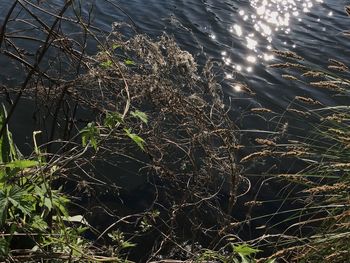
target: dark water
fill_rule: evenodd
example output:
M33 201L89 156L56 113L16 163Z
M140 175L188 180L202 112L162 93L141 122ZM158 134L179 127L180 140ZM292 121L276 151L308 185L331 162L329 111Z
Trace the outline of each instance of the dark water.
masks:
M155 36L165 32L173 34L180 44L186 49L197 55L203 52L209 57L225 63L226 93L234 97L241 97L240 86L235 83L239 81L246 82L257 95L255 100L270 106L280 106L284 107L296 96L307 96L311 95L322 102L333 104L337 102L327 94L300 84L296 85L283 79L277 70L265 66L276 62L271 50L276 49L293 51L302 56L309 62L316 65L326 65L328 58L337 59L346 63L350 54L350 40L341 33L350 28L350 20L343 9L347 1L339 0L215 0L169 0L165 1L155 0L123 0L110 2L117 3L123 10L129 14L142 32ZM129 21L127 17L111 5L103 1L96 1L97 8L96 17L96 22L108 30L112 21Z
M90 0L81 2L83 7L82 16L87 17L89 6L94 7L91 13L93 25L110 33L113 22L135 23L139 33L145 33L153 37L158 37L164 32L173 35L179 44L185 49L189 51L202 62L209 58L224 63L224 72L220 75L225 93L231 98L233 108L238 110L261 105L274 109L283 110L295 96L312 97L328 105L337 104L340 100L325 91L309 87L301 83L296 84L281 78L281 71L266 66L280 61L274 57L272 50L276 49L293 51L305 58L307 62L318 67L326 67L328 58L336 59L346 63L350 57L350 40L343 34L350 26L350 19L343 10L348 1L341 0L202 0ZM13 83L20 82L21 71L18 66L9 64L0 56L0 83ZM27 125L25 120L31 118L26 101L16 113L20 124ZM14 1L8 0L0 0L0 24L4 21L5 15ZM63 32L75 35L77 29L73 22L63 26ZM246 84L257 94L253 97L241 92L241 82ZM52 10L58 10L64 1L60 0L51 0L44 3L52 6ZM25 41L17 44L24 49L35 49L37 44L29 41ZM25 23L16 22L11 24L10 30L14 31L27 28ZM19 12L17 17L19 21L24 12ZM29 132L28 139L23 144L32 140ZM16 130L29 130L23 127ZM34 37L40 38L40 34ZM90 47L93 53L94 48Z
M221 77L225 93L231 97L232 108L238 111L261 105L274 109L283 110L295 96L310 96L328 105L337 104L339 99L324 91L312 88L301 83L295 84L282 78L281 72L266 65L278 62L272 53L274 49L293 51L302 56L310 63L325 68L329 57L346 63L350 57L350 40L343 34L350 26L350 19L344 11L346 0L208 0L91 0L82 1L83 11L82 16L87 18L90 5L94 7L91 13L93 25L109 33L113 22L135 23L139 32L158 38L163 32L173 35L179 44L203 62L208 58L224 63L224 70ZM32 118L32 111L26 110L30 107L30 102L24 100L16 112L14 130L21 131L18 136L19 145L27 145L26 149L31 150L31 132L35 129L28 120ZM0 56L0 83L20 83L21 71L18 66L9 64ZM0 23L2 24L6 14L13 2L12 0L0 0ZM257 96L248 96L241 91L240 82L247 83ZM51 0L44 3L57 10L63 5L64 0ZM63 31L73 35L77 33L74 23L63 25ZM25 41L17 44L23 48L36 50L37 43ZM11 24L10 30L15 32L28 26L24 23L16 22ZM17 17L19 21L26 12L19 12ZM95 43L88 47L93 53ZM28 131L24 136L22 131ZM256 121L257 126L262 125Z
M336 104L335 100L326 93L300 84L296 85L283 79L279 71L267 67L267 65L276 62L271 50L276 49L293 51L304 57L309 62L315 65L325 65L329 57L346 62L350 55L350 40L342 33L349 28L350 20L344 10L346 0L204 0L169 0L165 1L155 0L97 0L83 1L82 6L94 4L93 17L93 24L109 32L113 22L130 22L130 16L140 32L156 37L165 32L174 35L179 44L201 60L205 53L205 59L210 58L224 63L226 72L223 76L225 93L235 98L239 98L243 95L237 82L245 82L257 95L250 103L262 103L271 107L278 106L283 108L296 96L311 96L325 103ZM13 1L3 0L0 3L0 23L4 18L6 13ZM6 70L13 70L0 64L1 70L0 77L12 74ZM56 8L63 4L63 0L50 0L50 4ZM74 24L69 24L65 31L75 31Z

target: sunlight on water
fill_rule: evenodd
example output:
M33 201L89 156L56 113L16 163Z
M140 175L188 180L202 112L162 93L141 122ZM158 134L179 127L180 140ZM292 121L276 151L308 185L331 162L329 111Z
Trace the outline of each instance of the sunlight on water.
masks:
M274 57L271 51L273 49L273 42L277 36L288 36L293 30L293 23L302 21L303 14L310 12L312 8L318 4L323 3L323 0L250 0L250 9L245 10L241 9L238 13L240 23L233 24L229 31L235 37L242 41L247 49L246 57L244 62L236 63L233 58L228 56L227 52L222 52L222 58L226 66L232 67L232 71L245 73L254 71L254 66L261 61L272 61ZM284 41L281 43L288 49L292 49L297 48L295 44ZM241 91L236 84L233 84L232 89L237 92ZM247 30L246 23L251 23L252 29ZM233 79L232 74L226 74L226 79ZM328 16L333 16L331 12Z

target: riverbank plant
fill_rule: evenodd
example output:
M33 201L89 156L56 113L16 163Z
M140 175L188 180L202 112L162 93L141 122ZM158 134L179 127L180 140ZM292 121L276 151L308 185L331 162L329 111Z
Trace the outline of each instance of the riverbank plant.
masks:
M34 4L29 1L14 1L0 30L0 58L11 62L15 71L23 74L18 85L8 85L2 89L7 111L3 111L1 120L0 161L0 253L4 262L166 262L170 260L193 262L347 262L349 258L349 164L349 108L345 105L326 105L321 101L300 95L291 102L286 110L279 112L256 106L249 111L234 115L229 100L223 93L217 77L222 73L221 64L209 59L205 65L199 66L193 56L179 47L171 37L164 35L156 39L138 33L135 27L122 23L114 23L112 32L106 35L93 25L90 13L85 17L79 1L67 1L53 13L51 4L46 1ZM308 85L347 99L349 82L347 77L348 67L342 62L331 59L328 70L312 67L292 52L275 51L283 60L270 67L288 70L283 76L297 85ZM30 134L32 153L21 155L8 128L14 125L21 102L30 101L37 132ZM238 127L244 117L261 118L268 128L261 130ZM16 35L11 29L15 22L27 21L30 28ZM65 34L64 26L77 26L78 38ZM19 47L22 41L29 41L33 44L25 52ZM50 17L46 25L40 17L41 12ZM93 52L87 49L88 43L93 43ZM26 14L19 19L17 13Z
M52 185L61 171L61 167L53 162L47 162L45 155L36 144L36 133L32 134L36 151L28 160L21 154L15 144L11 133L6 125L5 131L0 140L1 151L0 158L1 167L0 180L0 259L6 262L37 262L41 260L51 260L76 261L80 259L90 261L96 259L88 242L81 236L89 226L81 215L70 216L68 211L69 199L63 192L61 188L56 189ZM1 123L3 124L7 114L3 107L1 114Z
M345 62L338 61L330 58L327 69L309 64L296 54L291 52L275 51L276 55L281 59L281 63L274 63L269 67L281 69L286 79L292 81L296 85L305 86L309 89L322 89L328 96L337 97L339 101L343 100L345 104L329 105L312 97L296 96L283 113L279 114L267 109L261 116L269 121L273 128L270 132L266 131L267 136L263 136L255 139L254 144L259 150L248 154L240 161L260 163L264 160L269 163L268 169L264 176L261 186L268 181L277 183L282 182L283 188L275 195L284 200L275 212L268 217L273 218L283 214L287 214L283 221L274 223L271 227L286 226L284 230L278 234L279 238L272 245L278 251L272 255L284 262L346 262L350 261L349 238L350 207L349 146L349 108L347 101L349 94L349 69ZM273 200L265 200L260 203L273 202Z
M78 2L68 0L52 17L51 26L44 25L36 13L46 9L46 14L52 14L52 6L45 2L38 4L16 2L9 10L2 29L1 48L2 59L6 59L23 68L23 78L18 87L5 86L3 94L8 103L8 115L3 119L2 132L11 124L21 102L27 99L32 100L32 107L38 106L33 116L41 133L34 142L33 166L24 168L33 170L24 176L26 184L20 187L24 191L30 191L22 197L32 196L30 212L23 210L22 201L13 198L11 190L4 192L4 211L10 215L15 210L20 221L36 220L39 225L48 226L41 232L26 230L16 241L4 243L3 254L6 260L15 262L25 260L34 262L52 257L57 261L115 261L128 259L137 261L158 260L164 257L193 258L202 247L198 240L216 239L226 234L225 227L231 219L231 213L236 202L238 187L244 179L236 162L235 152L238 147L236 136L236 126L229 116L229 110L223 103L223 96L220 86L215 79L216 63L210 62L200 70L191 54L179 48L172 38L165 35L154 41L144 35L134 33L131 26L115 23L111 34L101 41L100 32L80 16ZM17 37L16 43L12 42L11 26L17 21L16 12L22 11L25 19L31 20L32 29ZM64 22L81 28L81 39L74 39L64 34L61 26ZM18 56L13 54L21 51L16 45L30 38L35 48L22 53ZM86 53L87 41L95 41L97 50L93 56ZM11 230L4 227L3 240L11 236ZM106 177L107 169L100 169L108 166L114 170L113 176ZM134 180L143 182L131 187L122 186ZM33 39L32 32L42 35L44 40ZM37 52L34 63L30 52ZM11 220L17 217L13 215L6 224L11 226ZM24 244L28 237L34 244ZM16 245L22 246L23 250L15 250ZM38 179L32 182L26 177ZM74 212L73 217L66 211ZM126 173L132 178L125 178Z

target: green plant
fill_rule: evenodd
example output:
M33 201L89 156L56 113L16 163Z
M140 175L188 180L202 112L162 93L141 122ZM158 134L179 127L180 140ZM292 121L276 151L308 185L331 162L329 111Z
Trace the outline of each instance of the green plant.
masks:
M209 260L215 260L215 262L230 263L254 263L259 262L255 259L255 255L262 250L254 248L247 244L236 244L229 242L226 246L220 249L220 251L208 250L203 251L200 255L196 260L196 262L206 262ZM276 261L273 259L269 259L262 262L266 263L273 263Z
M40 255L40 259L51 258L56 258L57 262L93 262L97 260L101 262L108 261L119 261L119 257L97 255L90 242L83 237L84 232L92 228L82 215L71 216L67 208L71 201L69 197L63 193L62 187L54 189L52 184L59 172L59 166L46 163L44 155L38 146L35 137L38 132L33 135L36 155L30 159L24 158L14 143L10 132L7 128L5 133L0 139L1 150L0 163L0 259L6 259L10 257L16 262L16 257L27 258L27 262L36 262L36 254ZM121 241L122 235L119 240L112 248L116 251L133 246L126 241ZM90 142L94 146L91 130L94 131L92 124L86 132ZM0 121L4 119L7 111L3 110L0 114Z

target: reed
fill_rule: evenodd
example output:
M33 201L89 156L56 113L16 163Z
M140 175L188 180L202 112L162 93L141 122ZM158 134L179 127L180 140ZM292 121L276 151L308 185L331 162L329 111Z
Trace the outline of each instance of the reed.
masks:
M270 164L267 169L266 173L260 175L267 179L262 180L261 187L267 182L284 182L283 188L278 195L283 201L280 207L271 215L262 215L269 218L267 222L272 221L274 217L284 218L282 222L275 223L271 228L283 225L287 226L283 232L276 233L279 238L273 241L266 241L266 236L259 239L269 243L257 247L261 249L274 247L275 252L267 258L274 258L284 262L350 262L350 249L349 245L350 237L350 177L349 118L350 114L348 105L328 106L312 97L296 96L285 111L269 119L273 124L274 132L282 130L283 123L289 123L288 130L283 134L277 135L271 131L270 135L263 139L256 139L256 150L243 157L240 162L253 163L266 162ZM321 68L307 64L284 62L269 66L278 69L288 69L288 75L282 75L286 79L293 81L297 80L309 85L309 89L318 88L329 90L334 95L349 96L349 85L348 66L343 62L331 59L326 69ZM295 59L305 62L296 55L282 52L274 52L283 59ZM299 204L294 211L282 210L283 202ZM257 200L260 206L275 200L260 201L257 193ZM250 222L261 219L260 215L249 218ZM261 145L274 146L261 152ZM281 174L280 170L288 170ZM289 214L285 217L280 217L284 214Z

